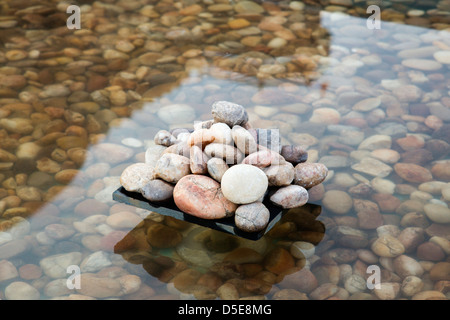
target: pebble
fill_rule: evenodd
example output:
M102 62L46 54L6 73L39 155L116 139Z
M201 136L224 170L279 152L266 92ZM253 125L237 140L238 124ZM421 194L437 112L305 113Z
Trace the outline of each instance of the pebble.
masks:
M450 64L450 51L445 51L444 50L440 51L434 52L433 56L439 63L446 64Z
M190 169L191 173L196 174L206 174L208 170L207 166L207 162L209 159L207 155L202 151L201 147L200 147L196 145L192 145L190 151Z
M225 101L215 101L212 106L212 114L215 122L219 122L227 124L232 129L234 125L238 125L242 126L246 124L248 120L248 116L247 112L243 106L231 102Z
M270 212L263 203L259 202L252 202L254 203L244 204L240 205L236 210L234 220L237 227L242 230L248 232L257 232L263 230L267 225L269 221L270 216Z
M54 223L56 224L48 224L44 229L45 233L51 238L57 240L61 240L69 238L75 234L75 230L70 226L69 226L62 224L58 224Z
M432 180L432 176L431 172L427 169L421 166L411 163L398 163L394 165L394 169L397 175L403 179L409 182L416 183L423 183Z
M399 295L400 291L400 284L395 282L384 282L380 283L380 288L375 288L374 290L374 294L381 300L394 300Z
M209 129L201 128L202 129L197 129L193 132L192 132L187 140L187 142L188 146L193 147L191 146L196 146L202 149L202 151L205 147L205 146L215 141L215 137L211 132Z
M155 202L166 201L172 198L173 196L174 185L163 180L159 179L153 179L143 186L140 190L143 197L150 201Z
M191 123L195 118L195 109L189 105L185 104L171 104L163 107L158 110L157 114L159 118L169 125L176 124Z
M419 277L423 275L424 271L424 270L419 262L418 262L414 259L406 255L402 254L394 259L393 263L394 269L397 275L398 275L402 278L406 278L408 276L414 276Z
M417 257L422 260L431 261L442 261L445 257L446 255L444 251L440 246L432 242L424 242L417 247Z
M440 280L446 281L450 281L450 262L437 262L431 269L429 273L431 281L432 280L437 281L442 281Z
M216 157L222 159L229 165L241 163L244 158L244 156L238 149L231 145L224 144L218 143L210 143L205 147L204 152L208 157Z
M359 144L358 149L363 149L372 151L378 149L390 149L392 144L392 139L390 136L386 135L372 135L364 140Z
M299 207L307 203L309 198L309 195L306 189L298 185L288 185L290 186L281 187L272 195L270 196L270 200L275 204L282 207L283 209L287 209Z
M264 149L250 154L242 160L242 164L246 164L254 166L261 168L267 167L271 165L278 165L283 164L285 163L285 159L278 153L274 151L268 149Z
M97 144L91 148L92 154L96 157L99 162L104 162L110 164L118 164L126 161L130 159L134 154L133 149L123 146L111 143L101 143Z
M6 300L39 300L40 296L39 292L36 288L29 284L25 282L21 281L15 281L8 285L5 289L5 296Z
M144 163L135 163L131 165L124 169L120 177L120 184L128 191L133 192L137 192L141 190L145 185L155 178L156 174L154 167L148 164Z
M171 183L176 183L183 177L190 174L190 159L186 157L176 154L170 153L166 153L159 158L157 162L154 170L155 170L156 177L160 178L165 181Z
M335 190L330 190L325 192L322 202L323 206L328 210L336 214L343 215L350 211L353 206L353 201L351 197L345 191Z
M40 260L39 264L44 274L51 278L56 279L60 278L67 277L67 267L71 265L79 265L82 259L82 254L79 252L70 252L66 253L48 256Z
M424 205L424 211L428 218L434 222L443 224L450 223L450 210L449 208L442 205L430 203Z
M221 189L224 196L233 203L238 204L247 204L255 201L261 198L265 193L268 187L268 179L265 173L260 169L254 166L247 164L238 164L231 167L223 174L221 181Z
M257 151L257 144L255 139L251 133L239 125L234 125L231 131L231 134L236 147L244 154L247 155L253 153Z
M308 163L300 163L295 166L294 178L293 183L308 189L313 187L323 182L328 174L328 168L324 164L318 163Z
M411 297L423 290L424 284L422 280L419 277L415 276L406 276L403 280L401 286L401 292L403 295L407 297Z
M282 165L272 165L268 167L263 168L263 170L266 175L268 179L269 186L285 186L290 185L294 178L294 167L291 163L287 162Z
M177 140L169 131L165 130L160 130L155 134L154 139L155 144L163 146L168 147L176 143L178 141Z
M237 205L226 197L222 187L218 182L206 176L196 175L187 175L179 180L174 189L173 196L175 203L180 210L187 213L203 219L219 219L233 215L237 208Z
M396 238L390 235L387 234L380 236L375 240L371 246L372 251L379 256L382 257L394 258L404 253L405 252L405 248L401 242Z
M443 181L450 182L450 161L446 161L444 162L438 162L433 165L430 171L434 178L438 180Z
M18 270L16 268L13 263L7 260L1 260L0 263L0 283L9 281L19 276Z
M214 179L220 183L224 174L229 168L227 164L223 159L219 158L212 158L207 161L207 170L210 176Z
M308 159L308 152L304 148L300 146L290 145L283 145L281 149L280 153L283 158L287 161L293 164L294 166L300 163L306 162Z
M233 139L230 127L227 124L219 122L211 125L210 129L209 129L211 133L215 138L214 142L223 144L227 144L230 145L233 141Z
M139 224L142 220L138 215L132 212L126 211L119 211L121 212L114 213L107 217L105 222L110 226L115 229L119 229L126 228L124 229L133 228Z
M335 109L331 108L316 108L318 109L314 109L312 115L309 120L312 123L317 123L330 125L333 124L338 124L340 121L341 116L339 112Z
M361 161L351 166L352 169L356 171L370 175L370 176L383 178L388 176L393 170L390 166L376 159L369 157L364 157L366 158L361 159Z

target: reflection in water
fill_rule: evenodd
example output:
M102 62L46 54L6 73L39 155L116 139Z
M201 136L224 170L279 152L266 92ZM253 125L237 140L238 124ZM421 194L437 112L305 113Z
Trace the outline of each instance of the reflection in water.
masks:
M58 299L117 298L122 299L237 298L302 299L444 299L448 297L449 210L448 163L449 120L448 75L450 45L447 1L383 2L381 30L366 29L366 2L357 1L281 1L277 2L257 1L132 1L82 2L82 30L75 31L65 28L66 4L43 1L0 1L0 232L0 299ZM331 170L326 182L310 191L310 204L284 215L274 228L259 241L246 240L114 202L111 195L119 186L118 177L125 167L143 159L147 148L154 147L153 136L159 130L192 125L193 121L210 119L210 107L215 100L229 100L247 107L253 128L279 128L285 144L299 144L307 148L310 161L325 163ZM366 288L367 267L373 265L381 267L382 290ZM74 290L66 287L67 267L71 265L81 266L81 289Z
M221 299L265 295L270 293L274 284L283 288L291 286L284 278L303 269L308 264L312 263L306 259L313 256L325 234L325 224L317 219L321 212L321 206L308 204L300 208L291 209L284 213L280 221L263 237L255 241L185 222L165 215L162 222L147 219L138 225L114 246L114 252L123 256L125 260L135 265L141 265L146 272L163 283L168 283L169 292L178 294L182 292L182 298L215 299L218 295Z

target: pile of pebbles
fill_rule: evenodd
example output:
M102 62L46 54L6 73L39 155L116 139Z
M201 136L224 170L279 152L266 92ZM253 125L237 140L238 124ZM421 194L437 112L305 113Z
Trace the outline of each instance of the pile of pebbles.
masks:
M270 211L263 202L267 198L274 204L284 209L300 207L307 203L309 198L308 190L324 181L329 170L323 163L307 163L307 151L300 145L281 145L281 139L278 130L260 130L251 128L248 122L248 114L243 106L227 101L215 101L212 106L212 119L196 123L193 130L178 128L169 131L161 130L156 133L154 140L156 147L150 148L146 151L145 162L134 163L125 168L120 177L120 183L127 191L141 193L143 197L152 202L162 202L172 200L181 211L203 219L220 219L234 216L235 225L240 229L247 232L255 232L263 230L268 224L270 217Z

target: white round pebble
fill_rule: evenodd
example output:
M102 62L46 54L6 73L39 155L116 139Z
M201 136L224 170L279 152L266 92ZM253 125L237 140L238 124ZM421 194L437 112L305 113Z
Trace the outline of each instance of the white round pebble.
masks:
M225 197L232 202L238 204L244 204L256 201L262 196L264 195L268 187L268 179L265 173L260 169L254 166L245 164L238 164L228 169L222 177L221 186L222 191Z

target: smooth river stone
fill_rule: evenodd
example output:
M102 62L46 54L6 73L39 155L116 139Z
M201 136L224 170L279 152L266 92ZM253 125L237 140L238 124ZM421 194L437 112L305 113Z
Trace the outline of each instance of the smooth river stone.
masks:
M246 164L238 164L228 169L222 177L221 183L222 191L225 197L234 203L239 204L245 204L253 202L263 197L268 187L268 179L265 173L260 169L254 166Z
M236 147L244 154L248 155L249 154L257 151L257 145L256 141L251 133L247 130L239 125L234 125L231 131L231 134Z
M286 186L292 183L294 176L294 166L289 162L284 163L286 164L280 165L274 165L267 167L263 168L263 170L267 176L269 182L269 186Z
M148 147L146 151L144 156L145 160L145 163L155 166L158 160L166 149L167 149L167 147L160 145L155 145Z
M436 60L440 63L445 64L450 64L450 51L438 51L433 54L433 55Z
M361 161L351 166L352 169L375 177L380 177L382 178L387 176L391 173L393 169L388 165L387 165L381 161L370 157L366 157L366 158L361 159Z
M308 192L305 188L298 185L291 185L279 188L269 199L275 204L282 207L282 208L287 209L299 207L307 203L309 198Z
M263 203L259 202L255 202L241 205L236 209L235 216L235 223L238 228L244 231L249 232L256 232L264 229L267 225L269 221L270 216L270 212Z
M229 168L229 167L223 159L217 158L212 158L207 161L207 170L210 176L214 179L219 182L221 182L222 177L224 174Z
M191 173L196 174L205 174L208 172L207 163L208 159L209 159L203 152L201 148L196 145L195 145L191 147L190 154L190 167Z
M233 146L225 144L216 143L212 143L205 146L204 152L207 156L212 157L220 158L224 160L228 164L233 164L240 163L244 157L241 151Z
M105 162L111 164L117 164L125 161L130 159L134 154L133 149L123 146L117 144L109 143L101 143L92 147L92 152L99 162Z
M171 104L160 108L157 114L159 118L168 124L174 124L189 123L195 119L195 109L188 105L184 104Z
M248 120L248 115L244 107L238 104L226 101L215 101L212 106L212 115L216 123L217 122L221 122L227 124L231 129L235 125L245 125Z
M265 150L261 150L248 155L242 162L242 164L247 164L255 166L261 168L266 167L270 165L280 165L286 163L285 159L278 153L267 149Z
M179 155L171 153L166 154L162 155L156 164L155 170L157 177L158 177L170 183L176 183L183 177L190 174L190 159L186 157Z
M155 171L154 167L148 164L144 163L136 163L131 165L124 169L120 177L120 183L127 191L134 192L138 192L146 184L151 180L155 179Z
M296 165L294 169L294 178L293 183L297 185L301 186L305 188L311 188L323 182L327 176L328 172L328 168L324 164L320 163L308 163L304 162L306 163L301 163Z
M217 143L228 144L232 144L233 142L232 134L231 133L231 129L227 124L223 123L215 123L211 125L210 130L210 131L215 138L214 142Z
M434 222L444 224L450 223L450 209L443 205L429 203L424 206L425 215L426 214L428 218Z
M299 163L307 162L308 156L307 150L300 146L290 145L285 145L281 147L281 151L280 153L283 158L294 165L296 165Z
M424 71L434 71L438 70L442 68L442 64L434 60L424 59L406 59L402 61L402 65L407 67Z
M188 139L187 140L187 144L192 147L193 146L197 146L202 148L203 151L203 149L207 144L212 143L215 139L215 137L209 129L207 129L201 128L203 129L198 129L191 133Z
M160 130L155 134L154 139L155 144L164 146L168 147L176 143L178 141L177 140L171 133L166 130Z
M427 169L421 166L415 164L409 163L398 163L394 165L394 169L398 176L409 182L416 183L421 183L432 180L432 176L431 172Z
M165 201L173 197L173 193L174 187L172 184L160 179L155 179L150 181L142 187L140 191L143 197L150 201L158 202L161 201Z
M221 185L216 181L210 177L199 175L187 175L179 180L174 189L173 196L175 203L180 210L184 212L203 219L218 219L228 217L233 215L237 209L237 205L226 198L221 189Z

